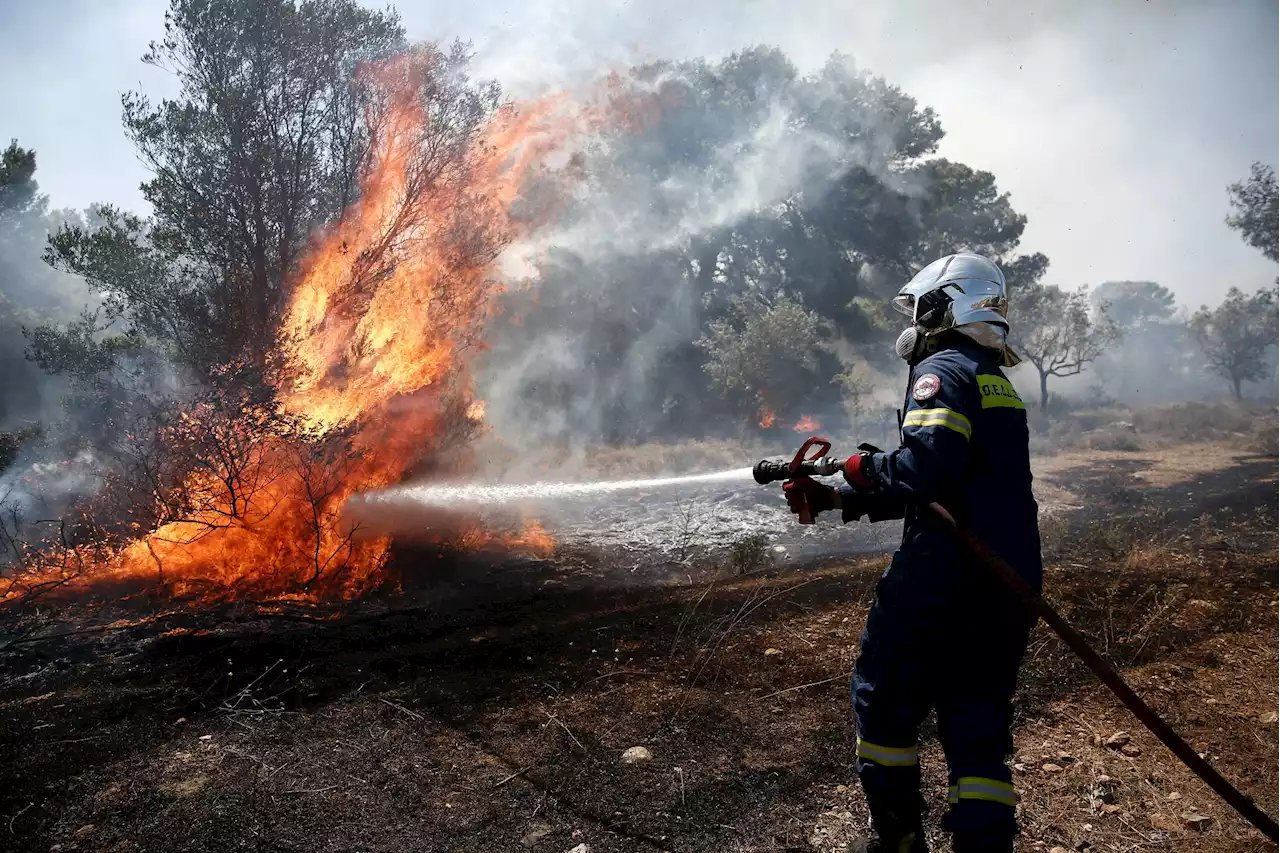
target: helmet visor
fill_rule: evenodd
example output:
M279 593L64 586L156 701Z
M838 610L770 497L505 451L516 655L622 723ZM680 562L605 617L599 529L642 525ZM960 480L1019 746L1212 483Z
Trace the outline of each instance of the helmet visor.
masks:
M914 319L915 315L916 300L914 296L909 294L900 294L891 301L893 306L898 312Z

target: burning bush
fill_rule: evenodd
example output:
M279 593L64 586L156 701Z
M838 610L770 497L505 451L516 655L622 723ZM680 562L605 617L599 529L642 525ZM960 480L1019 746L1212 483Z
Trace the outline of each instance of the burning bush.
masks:
M158 582L177 595L351 596L378 584L389 540L361 534L360 526L343 515L343 503L357 490L392 484L410 474L466 460L459 450L482 427L483 406L474 400L466 360L481 347L480 333L499 285L492 266L517 229L508 211L531 167L554 141L545 104L498 108L492 88L470 86L460 72L464 56L426 47L362 66L351 85L363 103L357 137L365 140L357 199L315 237L286 289L277 330L263 338L261 317L248 324L261 331L238 342L236 359L207 361L211 350L193 346L180 323L170 334L138 288L136 261L145 261L156 280L197 275L163 232L178 220L89 233L65 233L53 244L63 264L108 288L121 281L109 319L126 322L139 346L169 353L192 379L181 394L137 408L127 426L116 424L113 457L103 474L106 487L76 509L88 522L57 546L10 536L9 547L23 551L6 593L11 597L87 574ZM228 269L211 294L242 293L231 301L237 313L271 307L262 287L253 283L270 257ZM69 334L46 329L43 354L50 364ZM75 340L102 357L94 366L115 366L92 333ZM261 199L261 213L276 214L275 199ZM159 123L173 118L168 105L151 117ZM151 191L165 192L165 170ZM181 41L170 41L169 51L185 51ZM245 250L259 246L250 233ZM300 198L295 213L312 202Z

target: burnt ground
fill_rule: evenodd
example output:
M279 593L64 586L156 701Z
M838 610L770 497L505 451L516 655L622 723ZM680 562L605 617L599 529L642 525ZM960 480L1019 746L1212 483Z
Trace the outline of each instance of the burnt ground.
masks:
M566 851L583 842L592 851L840 851L866 822L853 772L847 676L883 556L842 556L772 564L769 548L741 546L694 573L670 564L649 580L632 565L617 573L581 557L499 565L423 553L398 555L403 592L335 613L287 605L242 604L164 610L160 603L49 604L9 617L0 652L0 851ZM1043 465L1040 479L1055 508L1045 521L1048 596L1209 761L1273 815L1277 813L1277 460L1221 444L1165 450L1062 455ZM1274 850L1163 749L1042 626L1032 641L1018 699L1015 772L1021 794L1022 850ZM934 737L925 733L926 792L936 804L945 797L945 772ZM652 759L627 765L621 754L635 745L649 749ZM1120 730L1130 735L1124 752L1103 743Z

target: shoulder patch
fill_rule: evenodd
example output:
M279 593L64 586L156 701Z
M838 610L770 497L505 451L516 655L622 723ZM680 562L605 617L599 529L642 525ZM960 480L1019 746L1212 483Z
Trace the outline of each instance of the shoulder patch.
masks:
M1012 384L1008 379L1001 375L989 374L979 374L976 378L980 390L982 408L1002 408L1025 409L1025 405Z
M912 389L912 397L917 401L924 401L936 395L941 387L941 379L935 374L930 373L920 376L915 382Z

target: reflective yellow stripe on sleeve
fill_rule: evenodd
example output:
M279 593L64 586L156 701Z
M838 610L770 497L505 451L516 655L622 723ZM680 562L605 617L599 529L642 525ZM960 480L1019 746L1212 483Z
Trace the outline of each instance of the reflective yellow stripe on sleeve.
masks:
M905 748L882 746L858 738L856 746L856 756L883 766L914 766L918 760L918 747L913 745Z
M998 780L982 777L960 777L955 785L949 789L948 801L953 804L963 800L984 800L1014 807L1017 801L1015 790L1012 784Z
M919 409L909 411L903 419L903 428L914 427L919 428L937 426L943 426L956 432L969 439L972 433L972 425L968 418L958 412L942 407L943 408Z

